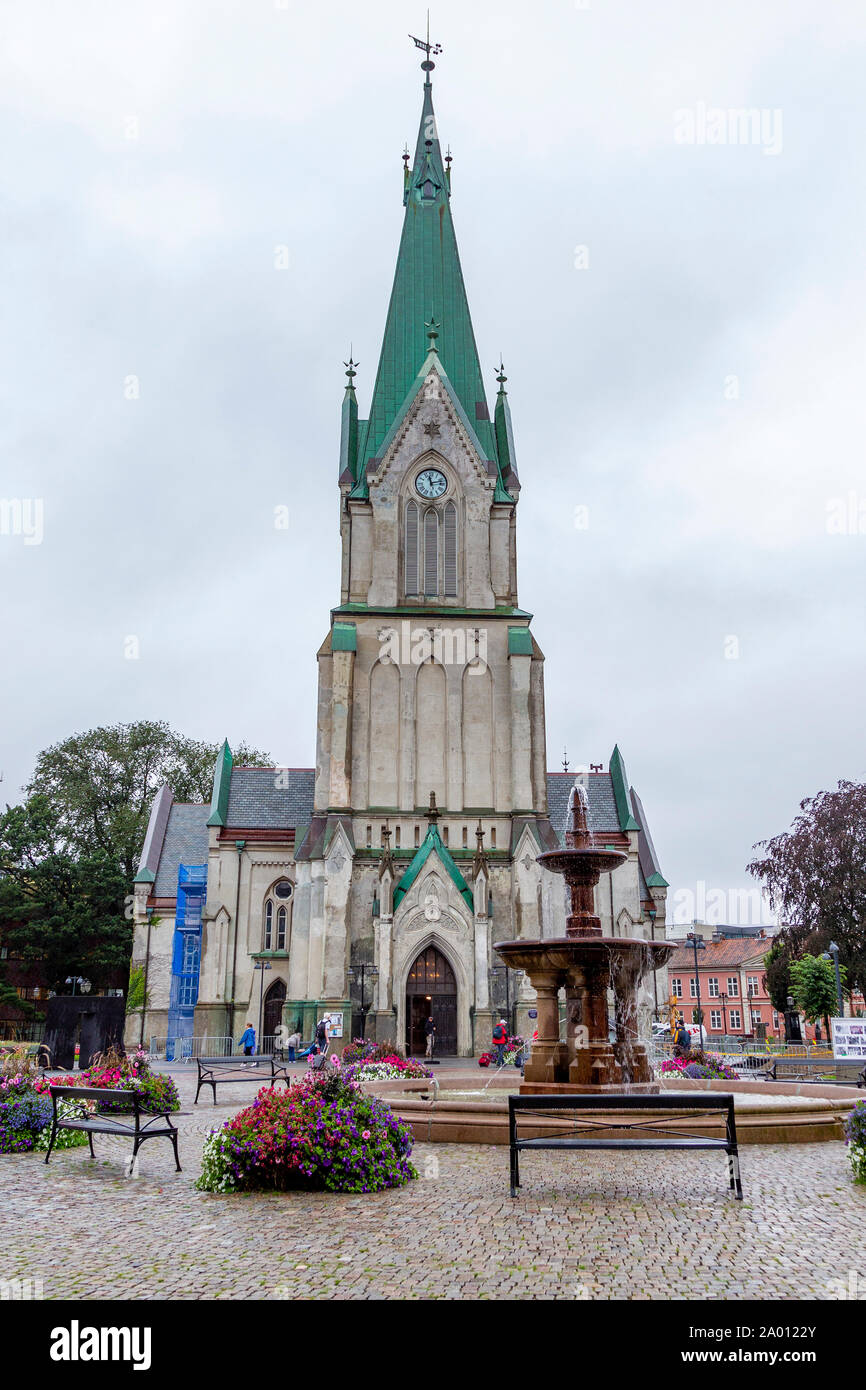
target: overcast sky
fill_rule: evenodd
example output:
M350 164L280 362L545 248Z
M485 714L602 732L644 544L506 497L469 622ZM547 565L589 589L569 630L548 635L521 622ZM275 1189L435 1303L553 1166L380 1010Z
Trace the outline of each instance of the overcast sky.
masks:
M617 741L644 804L671 889L741 887L753 842L787 828L802 797L866 772L864 745L864 144L866 8L857 0L659 0L438 1L431 35L445 46L433 78L439 133L454 153L452 207L491 406L499 351L504 354L523 490L518 513L519 596L546 657L548 766L605 761ZM422 76L406 31L423 32L425 10L389 0L359 3L4 0L1 85L0 200L3 222L2 499L41 501L17 534L13 507L2 521L2 793L14 802L40 748L95 724L155 717L196 738L247 740L294 767L314 762L316 659L339 589L337 464L344 359L353 343L362 416L368 406L402 222L402 148L417 136ZM290 507L288 530L273 528L278 505ZM726 114L754 109L755 125Z

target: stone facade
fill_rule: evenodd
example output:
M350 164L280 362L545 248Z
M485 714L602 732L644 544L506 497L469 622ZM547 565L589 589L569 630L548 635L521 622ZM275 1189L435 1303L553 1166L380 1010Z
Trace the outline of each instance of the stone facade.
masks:
M453 1023L451 1043L462 1056L488 1048L494 1019L507 1007L518 1031L531 1032L532 991L505 972L494 950L496 941L564 934L565 899L562 881L540 869L536 856L561 840L571 776L546 772L543 655L518 600L516 522L520 491L503 369L493 419L488 414L451 221L449 175L442 164L428 79L415 164L405 175L403 237L369 421L358 420L352 362L343 407L339 481L342 550L340 600L319 653L315 770L234 768L227 744L217 764L211 808L178 810L164 788L154 811L136 891L135 960L147 964L149 1008L129 1026L149 1037L182 1027L199 1035L237 1037L247 1019L265 1018L264 1001L284 998L283 1020L309 1037L322 1013L343 1015L343 1039L363 1025L369 1036L417 1048L410 1012L426 1002ZM665 889L640 807L616 749L608 771L587 772L591 828L629 856L625 866L598 886L596 909L607 932L621 936L663 932ZM449 988L442 1000L408 991L418 960L432 950ZM207 865L206 890L171 886L182 865ZM184 828L190 840L180 854L175 843ZM429 313L441 305L442 325Z

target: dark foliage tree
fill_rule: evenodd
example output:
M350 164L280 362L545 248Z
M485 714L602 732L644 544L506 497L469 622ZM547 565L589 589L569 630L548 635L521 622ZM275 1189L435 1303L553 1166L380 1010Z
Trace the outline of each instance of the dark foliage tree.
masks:
M3 875L0 897L0 926L5 941L23 954L25 960L41 962L42 979L57 992L66 992L65 980L69 974L86 976L97 989L128 960L131 942L131 922L127 916L127 883L116 863L102 851L78 856L67 848L59 814L43 796L32 796L21 806L9 808L0 818L0 863Z
M778 910L782 927L778 940L792 962L807 953L821 954L834 939L840 948L840 962L846 967L849 986L866 989L866 784L840 780L835 791L825 791L804 800L790 830L754 846L763 853L748 865L748 871L763 883L772 907Z
M66 739L40 754L23 805L8 807L0 817L0 925L5 941L24 953L25 959L43 961L42 976L58 993L66 990L66 975L83 975L97 988L130 960L132 885L144 839L151 802L162 784L168 783L177 801L209 802L214 769L220 746L183 738L161 722L143 721L98 728ZM269 756L240 743L233 752L236 762L269 765Z
M39 754L33 777L25 790L28 796L44 795L58 814L57 829L64 845L71 853L88 856L101 852L119 866L126 881L131 885L144 839L151 802L162 784L168 783L176 801L207 802L211 797L214 768L220 745L196 741L175 733L163 722L143 721L102 727L69 737ZM236 763L270 764L269 756L242 743L232 750Z

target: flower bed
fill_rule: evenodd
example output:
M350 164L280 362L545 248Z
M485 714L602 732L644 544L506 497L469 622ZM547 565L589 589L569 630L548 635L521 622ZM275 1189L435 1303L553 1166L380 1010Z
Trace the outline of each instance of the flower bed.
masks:
M412 1060L407 1060L393 1054L388 1055L377 1061L363 1061L343 1067L342 1074L344 1081L372 1081L396 1079L430 1079L433 1075L432 1071L419 1062ZM338 1059L334 1059L334 1065L338 1065Z
M845 1138L855 1182L866 1184L866 1101L860 1100L856 1104L845 1122Z
M311 1074L285 1092L262 1088L252 1105L207 1135L203 1150L202 1173L196 1185L199 1190L220 1193L248 1190L285 1190L300 1188L352 1192L371 1192L402 1185L418 1175L409 1159L413 1141L410 1127L395 1117L383 1101L362 1095L358 1081L345 1079L348 1068L340 1068L325 1075Z
M341 1056L343 1065L352 1065L363 1062L380 1062L393 1059L402 1060L399 1056L397 1048L394 1042L387 1042L373 1043L360 1038L352 1040L343 1050Z
M172 1077L151 1072L146 1054L140 1051L128 1055L112 1050L98 1058L91 1068L79 1074L65 1074L47 1078L40 1075L35 1055L22 1049L3 1060L3 1070L0 1076L0 1153L19 1153L34 1150L47 1150L50 1137L53 1108L49 1090L50 1085L92 1087L106 1090L106 1099L97 1106L101 1111L123 1113L130 1111L129 1102L112 1101L110 1092L114 1090L135 1090L142 1096L144 1113L157 1113L180 1110L180 1099ZM63 1149L87 1143L87 1134L81 1131L59 1130L55 1140L54 1148ZM63 1099L59 1104L59 1116L66 1118L80 1110L81 1103ZM92 1102L87 1102L90 1109L96 1109Z
M660 1074L676 1075L695 1079L736 1079L738 1074L728 1067L718 1055L698 1050L693 1050L689 1057L666 1058L657 1069Z
M37 1082L37 1088L46 1091L49 1085L72 1085L110 1090L133 1090L142 1097L142 1112L147 1113L174 1112L180 1110L180 1099L176 1084L170 1076L152 1072L146 1053L140 1050L127 1055L111 1050L98 1058L90 1068L76 1075L64 1075ZM113 1101L108 1097L98 1105L101 1111L111 1113L131 1113L131 1107L128 1101Z
M46 1090L32 1077L22 1074L0 1078L0 1153L19 1153L37 1150L47 1150L50 1137L53 1106ZM68 1148L88 1143L86 1133L79 1131L64 1130L58 1132L54 1148ZM73 1105L62 1101L59 1112L65 1117L72 1113Z

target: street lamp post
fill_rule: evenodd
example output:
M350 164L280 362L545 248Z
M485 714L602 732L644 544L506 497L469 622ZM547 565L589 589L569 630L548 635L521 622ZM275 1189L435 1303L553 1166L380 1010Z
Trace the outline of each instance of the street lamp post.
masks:
M379 973L377 966L363 961L357 968L349 968L347 974L349 981L360 978L361 1010L363 1019L362 1036L366 1036L366 1018L369 1008L366 1003L365 981L368 976L375 981Z
M723 1028L724 1036L728 1037L727 1006L729 996L726 992L721 992L719 996L723 1009Z
M264 972L272 969L270 961L262 960L257 960L254 965L254 970L260 971L260 1000L258 1036L259 1040L259 1048L261 1049L263 1045L262 1030L263 1004L263 994Z
M705 949L705 943L698 933L692 932L686 934L686 939L691 941L694 954L695 981L697 1000L697 1019L699 1030L700 1045L703 1046L705 1041L705 1035L703 1027L703 1012L701 1004L700 984L697 951Z
M839 961L839 946L833 941L830 942L827 952L822 953L822 959L828 960L832 959L834 965L837 997L838 1018L844 1017L844 1006Z

